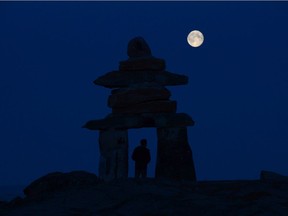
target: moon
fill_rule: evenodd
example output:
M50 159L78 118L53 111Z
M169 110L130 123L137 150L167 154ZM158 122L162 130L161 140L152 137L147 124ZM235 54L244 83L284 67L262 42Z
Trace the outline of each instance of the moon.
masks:
M201 32L197 30L194 30L190 32L187 37L187 42L188 42L190 46L194 47L198 47L201 46L204 40L204 36Z

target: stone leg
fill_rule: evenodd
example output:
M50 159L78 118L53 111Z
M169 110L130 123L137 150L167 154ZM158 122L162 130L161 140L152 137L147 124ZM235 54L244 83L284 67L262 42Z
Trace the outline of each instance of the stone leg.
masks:
M106 181L122 178L128 178L128 134L127 130L104 130L99 132L99 144L100 150L99 173L99 178L100 178Z
M155 174L156 178L166 178L178 180L184 179L189 180L196 181L196 177L193 159L192 151L188 143L187 134L187 127L170 127L168 128L157 128L158 145L157 148L157 157L156 172Z

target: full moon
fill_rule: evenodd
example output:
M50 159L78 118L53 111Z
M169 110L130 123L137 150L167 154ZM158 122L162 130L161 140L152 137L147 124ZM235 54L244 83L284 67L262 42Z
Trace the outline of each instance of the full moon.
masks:
M187 42L188 42L190 46L194 47L198 47L201 46L204 40L204 36L203 35L200 31L196 30L194 30L190 32L187 37Z

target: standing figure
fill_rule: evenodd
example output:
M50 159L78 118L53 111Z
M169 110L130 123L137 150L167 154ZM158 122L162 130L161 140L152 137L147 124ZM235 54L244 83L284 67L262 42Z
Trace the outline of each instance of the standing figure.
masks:
M133 152L132 157L132 158L135 162L135 178L139 178L140 176L144 179L147 175L147 165L150 161L151 159L150 154L150 150L146 147L147 145L147 141L146 139L142 139L140 142L140 146L136 147Z

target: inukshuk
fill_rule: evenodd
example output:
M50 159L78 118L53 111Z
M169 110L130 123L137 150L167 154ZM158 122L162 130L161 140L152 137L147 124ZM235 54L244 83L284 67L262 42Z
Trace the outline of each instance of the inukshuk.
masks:
M171 93L165 86L183 85L188 83L188 77L165 71L165 61L152 56L150 48L143 38L137 37L129 41L127 52L129 59L125 61L120 62L118 71L113 71L101 76L94 81L94 84L106 87L112 89L111 94L108 99L108 106L112 109L112 113L105 117L104 119L88 121L83 127L93 130L99 130L100 161L99 162L99 178L106 180L112 180L118 178L128 178L128 129L147 127L153 127L157 128L157 158L155 174L156 178L162 178L196 180L195 172L191 148L188 143L187 132L187 126L191 126L195 124L190 116L184 113L176 113L177 104L176 101L169 100Z

